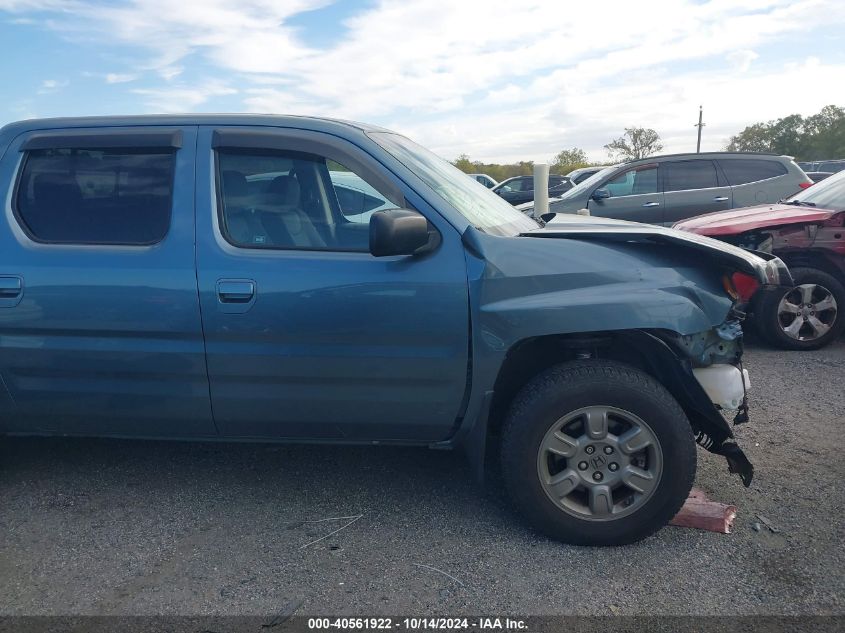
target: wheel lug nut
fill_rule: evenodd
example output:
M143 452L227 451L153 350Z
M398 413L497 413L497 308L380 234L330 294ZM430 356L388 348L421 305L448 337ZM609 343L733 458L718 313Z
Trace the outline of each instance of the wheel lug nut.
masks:
M603 474L600 472L594 472L592 478L596 481L601 481L603 478Z
M594 446L591 445L587 445L585 449L585 453L589 454L593 454L595 451L595 450Z
M609 470L614 472L618 470L619 467L617 463L613 462L611 462L608 466Z
M586 470L588 467L588 463L585 461L583 461L578 464L579 471L580 470Z
M609 446L605 446L603 450L605 454L611 455L614 451L613 447Z

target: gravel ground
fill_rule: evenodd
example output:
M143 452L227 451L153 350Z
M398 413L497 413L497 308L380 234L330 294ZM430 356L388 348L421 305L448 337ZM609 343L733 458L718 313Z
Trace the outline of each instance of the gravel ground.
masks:
M495 489L484 491L473 485L467 466L458 454L414 449L14 439L0 443L0 614L265 614L296 609L296 614L454 614L458 613L571 614L845 614L843 455L842 423L845 416L845 340L822 351L790 354L753 345L745 357L753 381L751 422L737 430L739 440L758 470L750 490L726 472L725 461L700 450L698 485L716 499L739 507L734 534L722 535L671 527L639 544L623 548L596 549L565 546L535 534L513 517ZM765 516L779 531L755 531L756 513ZM356 515L362 517L340 532L304 547L340 528Z

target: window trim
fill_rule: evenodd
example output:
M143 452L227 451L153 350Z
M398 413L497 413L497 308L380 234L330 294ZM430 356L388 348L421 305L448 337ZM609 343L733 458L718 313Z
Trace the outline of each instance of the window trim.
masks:
M177 150L182 147L182 129L131 130L118 132L105 128L85 131L75 130L41 131L31 134L19 147L19 152L29 152L34 150L57 149L114 149Z
M52 246L81 246L147 248L160 244L166 240L172 229L174 198L176 186L177 158L177 148L170 148L170 151L156 152L151 150L164 148L152 147L141 147L137 148L129 146L109 147L61 147L53 146L23 150L29 141L25 141L19 151L24 155L19 164L12 193L11 206L12 214L18 226L26 237L33 243ZM23 218L19 208L20 189L27 164L31 157L31 152L41 149L131 149L148 150L147 154L167 154L171 155L169 208L167 228L160 239L148 242L119 242L46 240L36 236Z

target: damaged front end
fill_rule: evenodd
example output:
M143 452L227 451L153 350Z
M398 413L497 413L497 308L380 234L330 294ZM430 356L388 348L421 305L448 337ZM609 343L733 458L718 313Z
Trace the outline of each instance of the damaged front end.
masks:
M749 386L747 371L742 367L743 340L739 314L733 313L723 324L709 330L691 335L682 335L670 332L642 332L643 353L650 353L653 363L652 370L664 383L680 403L691 423L697 443L710 452L725 457L731 472L739 475L747 488L753 479L754 468L735 441L733 432L722 412L734 409L733 425L748 422L747 390Z

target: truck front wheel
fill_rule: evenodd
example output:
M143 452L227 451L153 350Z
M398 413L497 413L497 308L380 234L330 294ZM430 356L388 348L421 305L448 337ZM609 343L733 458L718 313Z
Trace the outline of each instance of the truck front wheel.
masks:
M518 512L536 529L554 538L575 545L620 545L635 542L657 531L674 517L689 494L696 471L696 449L692 431L684 412L666 389L648 374L619 363L603 361L582 361L559 365L537 376L520 391L510 408L503 425L501 443L502 474L509 495Z

